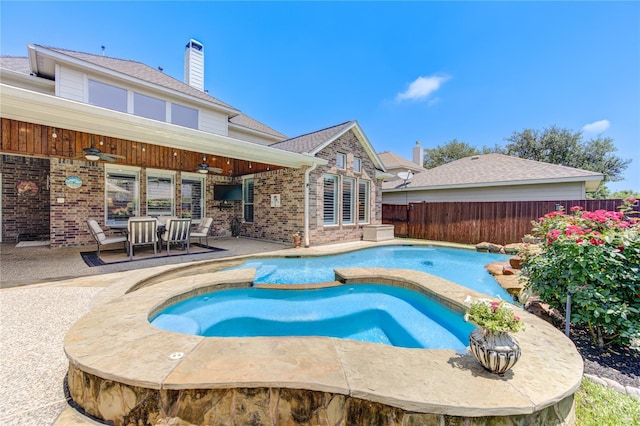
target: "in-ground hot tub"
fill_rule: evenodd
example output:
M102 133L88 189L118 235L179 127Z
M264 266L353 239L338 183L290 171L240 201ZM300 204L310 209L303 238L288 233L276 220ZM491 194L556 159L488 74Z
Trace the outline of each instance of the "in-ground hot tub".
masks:
M573 422L573 394L579 386L582 375L582 360L571 342L546 322L524 312L519 312L528 329L518 335L523 354L519 363L502 377L487 373L471 355L463 355L451 349L416 349L327 337L204 337L160 330L149 323L149 319L164 308L194 295L207 293L215 289L251 286L254 270L222 272L170 279L125 295L94 309L71 328L65 339L65 351L70 361L68 384L72 399L89 414L118 424L172 422L207 424L425 424L474 418L478 421L512 421L543 425ZM460 309L465 296L480 297L484 296L457 285L425 273L402 270L352 268L337 270L336 277L346 284L375 283L397 286L428 294L453 309Z

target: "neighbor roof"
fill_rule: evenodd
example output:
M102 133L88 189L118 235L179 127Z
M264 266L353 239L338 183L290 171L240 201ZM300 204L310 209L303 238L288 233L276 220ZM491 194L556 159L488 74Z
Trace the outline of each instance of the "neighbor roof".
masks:
M383 190L392 191L396 190L409 191L461 187L498 186L543 183L581 181L595 181L595 188L587 188L587 190L595 190L604 176L595 172L499 154L487 154L463 158L414 175L412 179L405 184L397 181L383 182Z
M378 154L379 157L385 166L387 170L392 170L399 169L410 170L414 172L421 172L426 170L424 167L402 157L392 152L386 151Z

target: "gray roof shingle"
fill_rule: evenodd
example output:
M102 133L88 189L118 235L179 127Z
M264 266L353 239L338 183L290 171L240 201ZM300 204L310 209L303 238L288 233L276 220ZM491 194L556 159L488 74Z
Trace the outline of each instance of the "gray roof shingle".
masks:
M269 134L282 139L286 139L287 136L246 115L241 113L229 119L229 122L243 127L251 129L260 131L264 133Z
M422 166L417 164L394 153L389 151L384 151L386 152L378 153L378 155L387 170L404 169L408 169L412 171L422 171L426 170Z
M4 56L0 56L0 68L5 69L24 74L29 75L31 74L29 63L29 59L26 57Z
M578 178L585 178L585 180L596 180L603 177L600 173L569 167L547 163L499 154L487 154L463 158L425 171L417 174L407 183L406 188L410 190L423 189L428 189L432 187L455 186L474 186L496 184L504 185L508 184L525 183L529 181L541 181L562 180ZM395 189L398 185L397 180L383 183L383 189Z
M291 152L302 153L313 153L316 149L329 140L342 132L346 128L353 124L355 121L349 121L344 123L300 136L280 142L271 145L269 146Z

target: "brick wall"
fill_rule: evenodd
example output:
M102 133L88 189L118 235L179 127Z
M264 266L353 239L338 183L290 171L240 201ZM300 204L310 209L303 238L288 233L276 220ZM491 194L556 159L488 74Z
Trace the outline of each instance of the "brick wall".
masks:
M338 225L330 226L324 226L323 207L324 198L323 194L324 174L331 174L355 178L359 180L368 180L370 184L369 204L370 214L370 220L368 224L381 224L381 189L376 178L376 170L374 164L353 132L349 131L318 153L317 157L325 159L329 162L326 166L320 166L310 174L310 202L312 213L310 221L310 244L317 244L354 240L361 240L363 233L362 228L365 224L358 223L356 210L355 224L342 224L340 220ZM336 156L338 152L346 154L346 169L340 169L336 168ZM359 157L361 161L361 173L355 173L353 168L354 164L354 157ZM338 216L341 216L342 204L338 205Z
M7 155L1 155L0 160L0 172L2 176L2 241L7 242L22 240L34 240L48 237L50 216L49 210L50 200L49 196L50 192L47 183L50 165L48 159ZM18 189L20 182L34 182L38 189L37 193L25 192L20 195Z

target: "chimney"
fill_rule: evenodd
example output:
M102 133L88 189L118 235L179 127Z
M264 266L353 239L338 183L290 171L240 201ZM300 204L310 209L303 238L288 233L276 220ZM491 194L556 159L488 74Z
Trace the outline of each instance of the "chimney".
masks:
M416 141L416 145L413 149L413 162L420 166L420 167L424 167L424 151L420 144L420 141Z
M204 92L204 49L202 44L194 39L190 39L185 48L184 73L184 82L190 86Z

